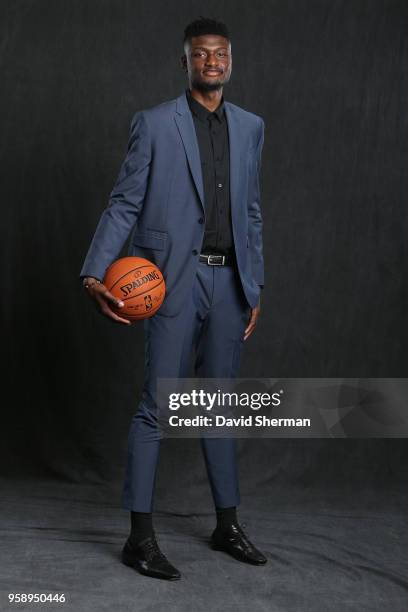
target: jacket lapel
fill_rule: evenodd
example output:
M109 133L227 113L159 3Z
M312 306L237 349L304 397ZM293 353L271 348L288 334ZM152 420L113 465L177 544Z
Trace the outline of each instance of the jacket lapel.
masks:
M194 122L190 111L185 92L176 99L176 108L175 119L186 153L189 165L197 190L203 210L204 212L204 191L199 148L195 130ZM233 208L239 191L239 174L241 153L240 152L239 125L239 120L227 101L224 101L229 137L230 165L230 186L231 208Z
M238 196L240 192L240 187L241 149L241 133L239 121L237 114L227 101L224 101L226 115L228 127L229 139L230 176L230 193L231 213L234 214L234 211L238 211Z

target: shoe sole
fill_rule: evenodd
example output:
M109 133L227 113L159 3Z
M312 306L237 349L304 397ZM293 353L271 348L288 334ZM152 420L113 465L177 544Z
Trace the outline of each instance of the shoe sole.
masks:
M243 558L237 554L228 550L224 547L220 545L213 543L211 543L211 547L213 550L225 552L237 560L242 562L247 563L258 566L265 565L267 561L268 560L264 561L258 562L254 560L251 560Z
M140 574L155 578L171 581L179 580L182 576L166 576L155 574L150 573L143 569L141 566L127 558L125 554L122 553L121 558L122 563L127 566L137 570Z

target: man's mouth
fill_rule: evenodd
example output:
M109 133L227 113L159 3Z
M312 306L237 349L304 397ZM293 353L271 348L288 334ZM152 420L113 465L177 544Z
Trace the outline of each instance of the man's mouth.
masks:
M204 74L206 74L210 76L216 76L222 73L220 72L222 71L209 70L208 71L204 71Z

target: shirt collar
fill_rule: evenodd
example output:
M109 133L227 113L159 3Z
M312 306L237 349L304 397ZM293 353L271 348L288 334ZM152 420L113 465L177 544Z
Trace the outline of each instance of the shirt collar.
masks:
M191 94L190 89L186 89L186 95L187 99L190 109L201 121L206 122L209 116L216 116L219 121L222 121L225 113L224 104L224 96L222 96L220 104L214 112L209 111L206 107L197 101Z

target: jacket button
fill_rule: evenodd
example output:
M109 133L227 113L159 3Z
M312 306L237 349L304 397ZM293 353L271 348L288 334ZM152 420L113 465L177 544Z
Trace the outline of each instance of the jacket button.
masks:
M192 252L193 255L197 255L198 253L198 252L195 248Z
M204 223L204 219L201 217L198 219L198 223L203 224Z

